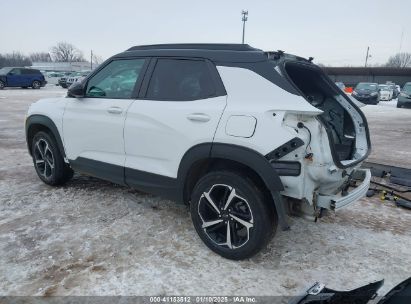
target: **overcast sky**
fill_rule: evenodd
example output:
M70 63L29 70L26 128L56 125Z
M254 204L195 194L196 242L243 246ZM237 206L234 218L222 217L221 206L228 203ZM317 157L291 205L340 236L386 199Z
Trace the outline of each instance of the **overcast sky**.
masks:
M241 43L242 28L241 9L248 9L249 17L246 27L246 43L265 50L282 50L305 57L314 56L315 62L337 66L356 65L364 65L367 46L370 46L371 64L385 63L389 56L399 51L411 52L411 0L299 0L243 1L205 0L201 1L189 0L143 0L1 0L1 10L0 53L18 51L26 53L41 51L49 51L51 46L60 41L70 42L83 51L84 55L88 57L91 49L105 59L134 45L162 43L195 42Z

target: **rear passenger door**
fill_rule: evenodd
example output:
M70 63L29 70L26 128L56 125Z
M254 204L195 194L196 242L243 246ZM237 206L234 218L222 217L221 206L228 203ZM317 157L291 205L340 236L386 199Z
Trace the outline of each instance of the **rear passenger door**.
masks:
M133 102L128 111L124 130L126 159L125 166L126 184L137 186L144 182L145 173L152 173L163 176L176 178L180 161L187 150L200 143L211 143L221 116L226 104L226 93L215 67L211 62L204 60L169 58L152 59L137 100Z
M41 73L36 73L36 71L35 70L27 69L21 69L21 85L24 86L31 86L34 80L36 80L40 81L40 77L37 76Z

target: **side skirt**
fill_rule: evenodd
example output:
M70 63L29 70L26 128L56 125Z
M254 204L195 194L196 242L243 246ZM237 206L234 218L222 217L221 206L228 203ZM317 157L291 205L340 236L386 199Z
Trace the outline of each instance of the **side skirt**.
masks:
M70 165L74 171L80 172L92 176L121 185L130 187L143 192L160 196L164 198L179 202L182 200L181 196L182 190L179 191L180 187L179 187L176 179L165 176L150 173L134 169L124 168L125 167L80 157L74 160L69 160Z

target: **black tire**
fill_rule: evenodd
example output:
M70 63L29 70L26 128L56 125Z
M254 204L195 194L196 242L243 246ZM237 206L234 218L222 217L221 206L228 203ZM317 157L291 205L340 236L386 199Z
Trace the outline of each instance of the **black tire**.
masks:
M64 159L57 145L56 141L52 135L45 132L41 131L37 133L33 138L31 150L32 151L33 163L37 174L44 183L54 186L61 185L65 183L72 178L74 171L64 161Z
M34 82L33 80L32 87L34 89L40 89L41 85L40 81L35 80Z
M4 89L5 85L4 82L0 81L0 90Z
M192 193L190 208L191 216L195 229L202 240L211 250L228 259L237 260L245 259L254 255L262 249L270 240L274 234L277 227L277 216L273 207L269 206L273 203L267 199L253 181L245 176L229 171L215 171L207 174L198 181ZM235 196L225 211L224 206L228 200L233 189L235 190ZM216 203L214 208L207 198L208 194ZM219 222L204 228L204 223L210 224L213 220ZM228 228L230 226L230 233L228 233ZM238 220L243 220L243 224Z
M396 106L397 108L401 108L402 106L402 104L397 101L397 105Z

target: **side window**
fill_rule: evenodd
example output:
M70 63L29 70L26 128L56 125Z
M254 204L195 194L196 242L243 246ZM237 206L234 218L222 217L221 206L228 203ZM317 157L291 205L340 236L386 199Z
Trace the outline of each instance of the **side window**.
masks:
M14 68L16 69L11 70L11 73L14 75L21 75L21 70L18 68Z
M205 99L216 95L216 91L214 85L209 69L205 61L199 60L173 59L158 59L149 84L146 96L148 99L159 100L185 101L190 100Z
M38 74L41 72L37 73L36 74L36 70L28 69L21 69L21 74L24 75L29 75Z
M131 98L136 82L139 76L145 61L145 59L124 59L120 60L115 60L111 62L91 78L89 79L86 90L86 97L105 98L117 98L124 99Z

